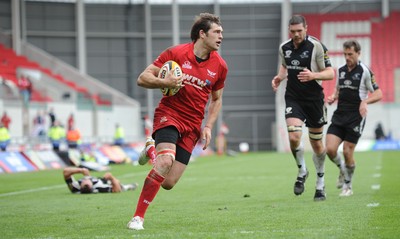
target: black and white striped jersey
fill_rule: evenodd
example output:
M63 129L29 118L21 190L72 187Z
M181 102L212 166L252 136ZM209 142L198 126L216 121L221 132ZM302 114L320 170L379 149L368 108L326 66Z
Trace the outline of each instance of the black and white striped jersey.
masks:
M287 78L288 78L286 89L286 95L293 97L294 99L305 100L310 100L323 99L324 95L321 80L315 80L303 83L298 80L297 76L304 68L308 68L311 72L319 72L332 65L327 52L327 48L317 39L311 36L306 36L305 40L300 44L299 48L295 49L292 39L287 40L280 45L279 51L282 63L282 64L287 70L288 74Z
M347 65L340 67L337 71L337 76L336 87L339 92L338 101L338 105L337 109L341 111L354 111L358 112L361 101L368 97L368 92L373 92L379 88L373 73L366 65L359 61L356 67L350 71L349 70Z

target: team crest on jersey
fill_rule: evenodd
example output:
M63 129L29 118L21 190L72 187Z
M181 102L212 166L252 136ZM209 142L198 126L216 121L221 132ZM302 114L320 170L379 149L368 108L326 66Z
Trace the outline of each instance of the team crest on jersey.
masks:
M217 74L213 72L208 69L207 70L208 76L213 77L211 78L215 78L216 75Z
M292 112L292 107L287 107L285 111L286 116L287 114L291 114Z
M182 65L182 68L188 69L192 69L192 67L189 61L185 61Z
M305 51L303 52L302 52L300 56L302 59L307 58L309 58L309 51Z
M292 51L291 50L287 50L286 52L285 50L285 58L290 58L292 53Z
M361 76L360 73L355 73L352 77L353 80L358 80L356 81L361 80Z

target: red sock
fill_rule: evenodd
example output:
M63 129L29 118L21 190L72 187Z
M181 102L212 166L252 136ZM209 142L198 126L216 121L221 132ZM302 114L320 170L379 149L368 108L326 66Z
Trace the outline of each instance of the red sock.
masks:
M145 214L148 207L155 197L160 188L161 184L164 180L164 177L158 173L153 169L149 172L149 173L144 182L144 185L142 189L134 216L139 216L143 218Z

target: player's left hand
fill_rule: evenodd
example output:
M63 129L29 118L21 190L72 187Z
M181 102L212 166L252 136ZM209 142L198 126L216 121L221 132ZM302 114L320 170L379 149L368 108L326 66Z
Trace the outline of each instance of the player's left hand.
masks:
M367 102L365 101L361 101L360 107L359 108L359 112L360 114L363 118L367 116Z
M202 139L204 144L203 149L204 150L208 147L211 141L211 129L208 127L204 127L201 134L201 139Z
M303 71L300 72L297 77L298 77L299 81L302 82L307 82L313 80L314 80L314 73L309 70L310 69L304 68Z

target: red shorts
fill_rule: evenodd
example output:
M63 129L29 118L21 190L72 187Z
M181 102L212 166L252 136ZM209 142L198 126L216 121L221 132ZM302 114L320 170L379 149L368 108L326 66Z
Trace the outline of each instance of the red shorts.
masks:
M153 133L159 129L164 128L169 126L173 126L177 129L180 134L180 138L178 139L177 144L188 152L192 153L192 152L200 137L200 131L201 123L192 123L194 122L181 117L177 117L173 114L169 108L168 113L158 107L155 112L154 118L153 129Z

